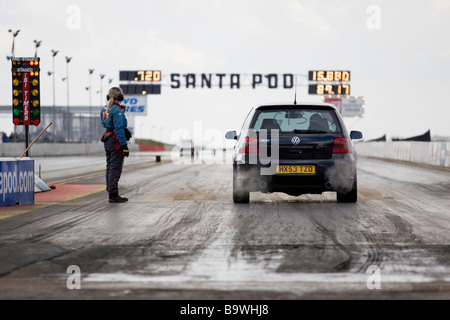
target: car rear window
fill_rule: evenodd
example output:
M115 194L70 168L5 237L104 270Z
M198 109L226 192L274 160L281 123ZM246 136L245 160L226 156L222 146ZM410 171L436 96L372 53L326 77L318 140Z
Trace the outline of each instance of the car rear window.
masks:
M258 132L262 129L272 130L273 129L277 129L281 132L312 133L341 133L341 127L336 114L333 110L323 110L305 109L299 110L292 109L288 110L257 110L249 127L257 132Z

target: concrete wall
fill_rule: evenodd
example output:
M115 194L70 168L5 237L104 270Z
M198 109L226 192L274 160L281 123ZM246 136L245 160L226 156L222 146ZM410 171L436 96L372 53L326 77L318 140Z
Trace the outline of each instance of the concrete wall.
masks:
M85 143L87 144L79 143L40 143L36 142L29 150L29 156L32 157L51 156L82 155L104 154L104 150L103 143L100 142L96 143ZM0 157L19 157L26 149L24 141L20 143L0 143ZM138 151L138 145L131 143L130 142L129 147L131 151Z
M400 160L415 163L446 167L450 167L450 142L429 142L407 141L390 141L386 142L355 142L355 147L358 155L386 159Z

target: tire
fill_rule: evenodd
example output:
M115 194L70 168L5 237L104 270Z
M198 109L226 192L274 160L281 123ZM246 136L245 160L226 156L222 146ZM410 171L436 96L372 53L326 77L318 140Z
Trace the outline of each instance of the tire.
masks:
M233 199L234 203L249 203L250 199L250 193L242 184L237 181L235 168L233 171Z
M337 191L337 200L338 202L347 203L356 203L357 201L357 184L356 177L352 188L349 192L341 192Z

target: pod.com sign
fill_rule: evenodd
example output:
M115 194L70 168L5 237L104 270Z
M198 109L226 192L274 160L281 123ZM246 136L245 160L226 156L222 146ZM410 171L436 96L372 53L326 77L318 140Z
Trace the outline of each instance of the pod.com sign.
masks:
M34 160L27 160L0 160L0 207L19 205L34 204Z

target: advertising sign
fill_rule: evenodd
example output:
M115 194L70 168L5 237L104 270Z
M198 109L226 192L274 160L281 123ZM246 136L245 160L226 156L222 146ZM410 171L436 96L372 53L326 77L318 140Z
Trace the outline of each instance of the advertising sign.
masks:
M138 115L146 115L147 113L147 95L144 95L141 94L137 95L125 95L124 99L122 103L126 106L126 112L127 116Z
M0 160L0 207L20 205L34 204L34 160L12 160Z
M342 97L342 115L346 117L363 117L365 113L364 97Z
M363 117L365 114L365 101L364 97L324 97L324 102L329 103L335 105L343 117Z

